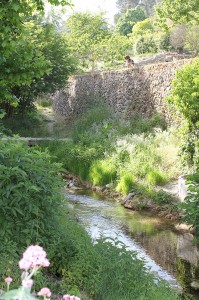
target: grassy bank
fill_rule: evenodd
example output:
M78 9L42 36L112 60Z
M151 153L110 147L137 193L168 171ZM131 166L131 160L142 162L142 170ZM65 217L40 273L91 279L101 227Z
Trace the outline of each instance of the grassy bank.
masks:
M57 296L68 293L80 296L82 300L97 299L117 300L121 299L132 300L132 294L135 299L178 299L178 295L167 286L166 282L160 281L148 273L143 262L138 259L135 252L127 251L119 241L109 241L100 239L94 246L91 239L81 226L77 223L74 216L61 192L63 183L58 174L61 170L61 165L54 162L52 157L48 153L29 147L23 143L10 141L0 143L0 177L1 185L0 194L1 202L0 211L1 221L0 250L1 254L0 267L0 277L2 284L5 277L13 277L12 288L17 287L21 284L18 262L25 249L31 244L38 244L44 247L51 263L49 268L37 275L33 287L33 291L38 291L41 287L48 286L53 292L52 299L57 299Z
M128 121L118 121L105 106L101 105L89 110L82 116L71 126L70 134L71 142L57 142L44 143L40 146L45 150L46 146L54 158L54 161L61 162L63 166L66 170L79 176L83 180L90 181L93 185L104 186L108 184L122 195L126 195L132 191L137 192L144 197L155 199L162 201L162 197L158 198L154 190L154 186L161 186L177 178L180 173L180 169L178 157L178 140L176 131L173 129L168 129L164 119L157 114L148 119L144 119L137 116ZM166 202L170 201L165 195Z

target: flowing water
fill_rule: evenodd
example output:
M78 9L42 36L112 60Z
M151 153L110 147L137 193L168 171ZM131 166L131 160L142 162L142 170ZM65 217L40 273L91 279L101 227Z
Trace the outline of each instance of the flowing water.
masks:
M193 236L189 233L181 233L176 230L174 225L160 218L155 216L148 212L137 212L126 209L115 201L102 199L99 195L90 191L79 191L74 194L66 191L65 193L73 210L77 218L94 240L101 236L106 237L116 238L124 243L129 250L134 250L138 252L138 257L145 260L145 264L150 268L153 273L168 281L171 285L181 287L188 293L191 293L195 299L199 299L199 290L192 289L191 284L199 283L199 251L197 247L192 244Z

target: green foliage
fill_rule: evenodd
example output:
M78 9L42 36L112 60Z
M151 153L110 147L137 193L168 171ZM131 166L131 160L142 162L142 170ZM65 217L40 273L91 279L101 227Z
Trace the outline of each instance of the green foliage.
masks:
M53 103L52 99L47 95L43 94L41 95L37 98L36 102L38 105L38 106L46 108L44 107L52 107L52 101Z
M130 120L130 132L135 134L148 133L153 132L154 128L160 128L161 130L165 130L167 129L167 125L165 119L161 116L157 114L155 114L150 118L142 118L142 117L138 115L133 118L134 119Z
M162 185L166 183L167 181L166 175L159 171L155 169L154 169L147 172L146 177L147 182L152 185Z
M97 185L103 185L111 183L115 186L119 183L118 187L122 193L127 193L131 188L133 182L137 183L141 180L145 180L147 173L155 169L161 174L168 174L168 179L178 177L177 151L175 139L172 134L161 130L166 128L166 124L164 119L158 115L155 115L149 119L142 119L138 116L129 122L119 122L107 111L105 105L103 108L89 109L74 125L74 130L72 130L71 140L65 142L45 143L41 147L47 146L49 151L54 156L54 160L62 162L64 168L70 172L79 175L81 179L88 180ZM156 184L159 184L161 180L156 180ZM130 176L123 176L127 173Z
M199 125L197 122L196 125L194 125L182 124L181 129L181 137L180 150L179 155L180 153L180 159L185 172L188 173L193 172L197 172L199 169L199 161L198 157L199 149Z
M198 53L199 47L199 26L192 26L190 23L187 28L186 40L185 41L185 46L192 51L195 51L193 52Z
M196 238L196 242L199 243L199 213L198 209L199 201L199 174L194 175L196 176L188 176L187 180L188 188L188 195L185 199L183 203L180 204L180 208L184 209L184 214L182 220L182 222L187 222L190 226L195 228Z
M170 0L162 0L160 4L156 6L155 11L156 9L158 25L163 27L167 29L168 28L167 21L168 20L175 24L173 25L181 24L185 24L190 21L196 24L198 24L199 20L198 15L199 8L199 4L198 0L189 0L185 2L183 1L185 0L174 0L176 1Z
M0 86L1 84L0 99L1 107L4 108L8 115L12 115L14 108L19 102L23 102L25 107L31 103L33 90L29 87L39 79L41 79L44 74L49 74L51 67L53 67L42 51L44 45L39 37L42 30L42 26L37 21L39 13L43 11L44 7L44 1L40 0L32 1L21 0L20 3L16 0L11 1L1 1L0 6L0 26L1 30L0 35L0 49L1 53L0 64ZM61 4L69 4L69 1L50 0L49 2L56 5Z
M135 184L135 179L131 173L128 173L124 174L124 175L120 177L120 180L117 185L116 188L117 191L122 193L123 195L127 195L132 189Z
M65 272L65 279L67 286L72 284L72 282L78 284L78 280L81 280L81 287L87 291L88 295L95 299L104 299L104 295L109 300L121 299L132 300L132 293L136 299L173 299L171 300L178 299L178 295L173 291L167 287L165 283L158 280L158 285L154 284L154 277L146 272L146 269L143 262L137 259L137 255L135 252L127 250L121 242L110 239L99 239L92 249L85 240L81 238L81 242L78 246L79 251L71 262L70 267L71 272Z
M90 13L86 12L87 13L75 13L69 17L66 23L67 29L66 37L74 55L78 60L83 67L92 67L92 71L96 65L96 62L100 60L104 49L101 48L101 43L106 37L110 36L110 31L109 33L108 25L102 14L94 15Z
M133 27L136 23L146 19L146 16L144 12L140 7L135 7L137 8L128 9L118 20L115 28L116 32L119 32L120 34L125 36L132 32Z
M185 46L187 31L187 26L184 24L182 24L177 26L173 28L172 27L170 38L170 42L173 48L177 50L179 54L180 53L184 53L183 52Z
M50 65L50 73L45 75L41 78L33 83L31 88L34 92L34 96L43 93L53 93L57 90L65 87L69 76L71 74L76 70L76 64L75 60L72 56L68 43L63 34L58 30L54 24L42 21L42 30L40 36L39 35L40 42L44 44L42 51L46 61L49 61Z
M102 57L104 65L104 67L117 67L118 63L119 64L121 65L121 61L122 63L124 59L124 55L128 50L131 46L131 42L130 41L126 36L122 36L116 32L114 32L101 43L101 47L103 52L103 57ZM117 46L120 45L120 47Z
M107 22L102 14L94 15L90 13L75 13L67 20L66 24L67 30L66 34L66 38L71 48L73 55L77 60L79 64L80 71L90 70L93 71L97 68L97 69L101 69L105 67L109 67L117 65L117 63L123 61L124 54L130 46L129 41L127 37L122 37L117 33L111 32ZM118 48L118 42L121 45Z
M20 113L12 117L6 118L3 119L3 123L5 127L10 134L16 134L25 137L30 137L28 136L35 137L40 137L44 136L44 137L48 136L48 132L47 127L43 120L42 116L40 115L35 111L32 111L27 113L23 117Z
M199 95L199 58L195 58L192 63L186 65L181 69L176 72L174 80L172 82L172 89L169 97L166 98L168 102L174 105L177 111L179 111L186 120L191 124L196 124L199 120L199 103L198 99Z
M173 50L173 48L171 44L170 37L170 32L166 31L168 32L163 32L159 33L157 37L158 49L160 51L164 50L165 51L169 51Z
M166 191L161 190L159 191L154 193L153 191L153 194L152 199L159 205L171 204L173 200L172 196L165 192Z
M91 167L89 174L89 178L91 182L95 185L103 186L114 181L116 178L117 173L116 166L114 165L112 160L107 158L107 159L102 160L98 161L94 161Z
M38 242L46 242L47 234L50 231L54 224L54 219L56 215L56 207L60 204L61 200L60 188L63 182L58 178L57 174L60 169L60 165L50 162L50 158L47 153L43 153L37 150L33 150L22 143L14 142L1 142L0 151L0 188L1 186L0 193L1 203L0 207L1 225L0 234L2 241L7 238L14 241L22 246Z
M135 50L137 54L154 53L156 53L158 49L156 41L153 35L145 35L147 36L140 37L137 41L135 46Z
M197 171L198 167L198 161L197 157L198 151L199 127L199 104L198 100L199 94L199 59L195 58L190 64L185 65L182 69L178 70L172 82L172 89L169 96L166 99L170 105L173 105L177 112L181 113L184 121L181 126L181 159L184 165L188 165L188 168L193 167L193 171Z
M153 32L154 31L154 27L152 23L152 20L149 18L148 18L144 20L136 23L133 27L132 31L132 35L141 36L149 34Z

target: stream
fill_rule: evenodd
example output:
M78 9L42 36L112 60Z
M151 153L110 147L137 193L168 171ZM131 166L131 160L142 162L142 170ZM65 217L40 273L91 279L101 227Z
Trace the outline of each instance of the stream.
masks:
M170 283L173 286L182 287L186 294L192 294L193 299L199 299L199 249L192 243L193 237L191 233L182 233L176 230L172 223L161 218L153 215L149 212L140 212L129 210L125 208L115 201L104 199L99 195L91 191L85 190L79 190L72 193L67 190L64 192L68 200L70 208L72 209L78 220L84 227L93 240L97 239L101 236L106 237L116 238L125 244L127 248L138 252L138 258L145 260L146 266L150 268L150 272L154 273ZM198 285L198 289L192 288L193 285Z

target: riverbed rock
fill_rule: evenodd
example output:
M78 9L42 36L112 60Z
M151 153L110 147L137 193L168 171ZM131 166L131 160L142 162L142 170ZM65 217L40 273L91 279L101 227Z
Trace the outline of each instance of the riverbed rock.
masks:
M140 210L144 208L148 209L152 207L152 202L148 199L138 197L135 193L130 193L125 197L123 198L121 202L124 207L127 208L134 210Z
M188 185L186 184L187 176L185 175L181 175L180 177L179 175L178 182L178 196L181 202L183 202L186 197L188 194Z
M199 290L199 281L192 281L194 282L190 282L192 283L190 284L193 289L198 290Z
M124 204L132 199L133 199L133 198L135 195L135 193L130 193L122 199L122 204Z

